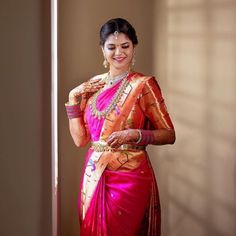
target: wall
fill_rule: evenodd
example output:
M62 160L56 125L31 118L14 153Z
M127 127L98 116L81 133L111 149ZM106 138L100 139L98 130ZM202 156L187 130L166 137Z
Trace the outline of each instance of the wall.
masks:
M163 236L184 236L188 235L199 236L230 236L235 235L236 231L235 219L236 215L236 187L235 183L236 165L236 122L236 113L235 109L236 101L236 73L235 69L236 49L235 30L236 4L235 0L170 0L148 1L125 1L113 2L105 1L60 1L59 12L60 19L59 25L60 31L59 42L60 64L59 68L60 76L60 131L59 137L60 157L60 231L62 236L72 236L78 234L79 229L76 205L81 172L85 151L75 147L69 134L67 121L64 106L69 90L87 79L91 76L104 71L102 64L103 59L98 44L98 31L102 23L112 17L122 16L131 21L137 30L140 40L137 56L137 70L156 75L162 88L165 99L177 132L177 140L174 146L149 147L150 157L158 179L162 206L162 220Z
M0 20L1 36L0 40L1 56L0 62L1 92L1 107L0 138L1 142L0 155L1 160L0 169L0 181L1 185L0 206L0 235L16 236L51 236L51 169L50 162L51 158L50 129L50 1L30 0L32 1L24 0L20 1L9 0L5 1L1 1L0 14Z
M106 72L102 65L103 58L99 44L99 34L100 26L110 18L121 17L127 18L135 27L138 33L140 44L137 49L137 62L135 68L145 73L151 73L153 65L152 56L152 4L147 4L146 0L134 1L136 0L126 1L124 0L111 2L107 0L97 1L83 1L75 0L73 1L59 1L59 58L60 62L59 69L59 100L59 135L60 177L59 181L60 185L60 219L59 228L62 236L69 236L78 235L79 228L77 210L77 199L79 187L79 182L84 161L85 150L76 148L69 134L68 125L68 121L65 113L64 104L67 99L69 90L96 74Z
M157 173L161 192L163 212L163 235L174 236L180 235L207 236L232 236L236 234L236 186L235 182L236 170L236 89L236 1L228 0L214 0L210 1L202 0L163 0L155 2L155 37L158 41L154 46L154 58L156 62L154 70L159 76L168 100L168 107L174 120L177 133L177 141L173 148L160 148L159 158L154 161L158 169Z

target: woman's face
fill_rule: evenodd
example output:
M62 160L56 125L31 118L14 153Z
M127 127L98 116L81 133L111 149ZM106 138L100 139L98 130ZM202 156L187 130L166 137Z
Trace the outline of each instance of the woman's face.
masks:
M120 33L116 35L113 34L109 35L103 47L102 48L104 56L107 60L110 66L110 70L114 69L122 71L125 71L130 69L131 62L134 55L134 47L132 42L124 33Z

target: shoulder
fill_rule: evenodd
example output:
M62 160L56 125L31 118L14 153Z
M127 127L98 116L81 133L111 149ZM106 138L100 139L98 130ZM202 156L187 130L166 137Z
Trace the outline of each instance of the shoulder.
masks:
M140 95L140 97L144 97L146 95L150 94L150 96L155 94L155 96L160 97L162 96L162 92L158 82L155 76L151 75L145 75L141 73L138 73L136 72L133 77L132 80L135 84L135 81L139 81L142 87L142 91Z
M131 81L138 81L142 82L144 86L149 86L147 85L151 84L155 85L159 87L158 82L155 76L151 75L145 75L141 73L137 72L134 72L132 76Z

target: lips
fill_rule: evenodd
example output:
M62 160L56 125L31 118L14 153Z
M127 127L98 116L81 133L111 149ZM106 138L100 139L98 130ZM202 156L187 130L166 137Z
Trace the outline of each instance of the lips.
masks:
M115 57L112 59L120 63L121 62L122 62L127 58L125 57Z

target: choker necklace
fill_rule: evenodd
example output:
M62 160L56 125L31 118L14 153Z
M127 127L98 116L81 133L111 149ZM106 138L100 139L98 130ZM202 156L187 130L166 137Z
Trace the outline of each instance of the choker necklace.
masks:
M109 88L116 84L117 83L121 80L128 76L129 71L127 71L119 75L112 77L110 76L110 72L108 72L107 78L106 80L107 88Z
M128 79L127 79L129 72L125 72L120 79L120 80L123 79L123 80L119 86L119 87L110 102L110 103L104 110L100 111L98 110L96 105L98 96L99 96L102 91L102 89L99 90L94 94L90 103L90 108L93 116L98 118L99 119L104 118L115 109L117 108L117 104L118 104L123 94L129 83ZM124 76L125 74L125 78ZM120 78L120 75L119 76Z

